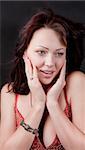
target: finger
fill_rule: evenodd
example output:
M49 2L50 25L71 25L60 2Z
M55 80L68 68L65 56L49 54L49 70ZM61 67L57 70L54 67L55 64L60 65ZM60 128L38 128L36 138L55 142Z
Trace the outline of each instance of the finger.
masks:
M26 60L26 58L24 58L25 66L25 70L27 78L28 80L29 75L29 71L28 66Z
M31 63L29 59L28 59L26 55L24 56L25 68L26 74L28 79L31 78L32 78L33 74Z
M61 70L59 79L62 81L65 81L66 67L66 59L64 63L64 64Z
M33 76L34 78L38 78L38 75L36 66L33 65Z
M27 63L30 76L33 76L33 69L32 64L29 58L27 57L26 56L26 61Z

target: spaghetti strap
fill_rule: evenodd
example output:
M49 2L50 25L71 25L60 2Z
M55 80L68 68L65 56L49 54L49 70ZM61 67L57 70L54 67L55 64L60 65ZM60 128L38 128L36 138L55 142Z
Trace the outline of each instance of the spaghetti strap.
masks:
M19 111L17 107L18 97L20 95L16 94L15 99L15 104L14 108L16 117L16 127L18 127L19 126L21 121L25 119L24 118L20 112Z
M64 92L66 104L65 112L69 119L72 121L72 116L71 103L69 103L66 91L66 85L64 88Z
M18 96L18 94L16 94L15 101L15 106L17 106Z
M66 89L66 85L64 88L64 92L65 96L66 104L69 105L67 96Z

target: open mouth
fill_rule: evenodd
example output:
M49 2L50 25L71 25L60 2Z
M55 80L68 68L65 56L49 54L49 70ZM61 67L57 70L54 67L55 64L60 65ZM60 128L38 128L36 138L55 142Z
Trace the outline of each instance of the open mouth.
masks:
M45 77L52 77L53 75L53 71L44 71L40 70L41 74Z

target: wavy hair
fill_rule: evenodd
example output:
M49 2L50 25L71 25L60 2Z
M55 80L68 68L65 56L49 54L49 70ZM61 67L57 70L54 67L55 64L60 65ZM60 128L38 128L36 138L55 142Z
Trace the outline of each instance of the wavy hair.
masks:
M78 70L80 66L83 55L83 38L85 34L85 26L80 23L75 23L68 19L59 15L57 15L50 9L45 9L43 10L38 12L34 15L31 18L24 26L20 31L18 39L16 43L15 52L14 66L11 72L9 86L8 86L9 88L10 84L12 85L12 89L11 90L15 93L21 94L25 94L25 95L29 93L29 87L27 83L27 80L25 72L25 65L22 57L23 57L24 52L27 48L35 31L43 27L47 27L52 29L58 33L61 41L63 44L67 46L67 50L66 54L67 60L66 69L67 67L66 73L68 74L75 70Z

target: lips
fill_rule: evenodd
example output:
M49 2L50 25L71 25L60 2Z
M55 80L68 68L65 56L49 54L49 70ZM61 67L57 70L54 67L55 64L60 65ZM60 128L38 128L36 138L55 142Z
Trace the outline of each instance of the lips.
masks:
M54 71L50 71L46 70L44 71L40 70L41 74L45 77L52 77Z

